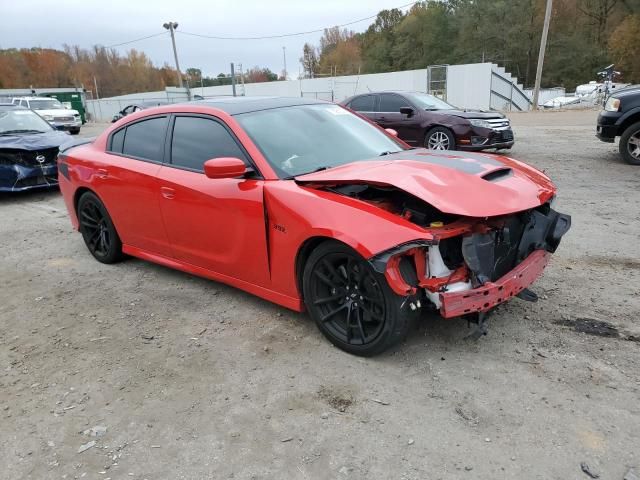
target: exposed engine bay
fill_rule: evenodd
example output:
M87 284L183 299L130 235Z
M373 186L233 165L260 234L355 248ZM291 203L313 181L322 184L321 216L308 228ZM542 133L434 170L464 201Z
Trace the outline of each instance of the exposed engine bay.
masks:
M398 246L374 256L369 260L377 272L383 273L394 292L411 298L411 308L421 307L424 301L446 317L452 317L485 312L514 296L526 297L528 286L541 274L549 259L549 254L555 251L571 224L570 216L558 213L547 203L533 209L504 216L480 218L465 217L444 213L418 198L392 187L357 184L330 186L330 191L369 203L399 216L425 229L426 238Z

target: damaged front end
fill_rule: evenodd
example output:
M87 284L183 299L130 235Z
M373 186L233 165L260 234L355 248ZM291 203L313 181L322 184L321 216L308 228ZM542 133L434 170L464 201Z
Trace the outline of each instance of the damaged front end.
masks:
M530 300L536 298L527 289L542 273L562 237L570 228L571 220L568 215L561 214L552 209L548 203L534 209L501 217L493 217L485 219L461 218L449 223L432 221L426 230L434 237L431 241L408 243L375 255L370 261L375 270L384 274L394 293L410 298L414 309L425 301L439 311L442 316L447 318L482 314L515 296L525 297Z

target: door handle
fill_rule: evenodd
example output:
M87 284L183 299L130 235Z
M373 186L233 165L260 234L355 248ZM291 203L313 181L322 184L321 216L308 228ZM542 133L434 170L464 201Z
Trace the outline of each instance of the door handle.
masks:
M175 190L171 188L167 187L161 187L161 193L164 198L169 199L173 199L175 196Z
M106 179L108 176L108 171L105 169L97 169L96 174L97 177L102 179Z
M388 119L384 116L380 116L378 119L382 121L386 121Z

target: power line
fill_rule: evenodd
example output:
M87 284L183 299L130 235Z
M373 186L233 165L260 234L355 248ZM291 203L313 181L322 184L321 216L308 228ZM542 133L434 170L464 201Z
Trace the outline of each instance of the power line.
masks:
M182 35L186 35L203 38L221 40L255 40L272 39L289 37L305 35L315 33L322 33L327 27L301 32L265 36L251 37L228 37L209 35L195 33L183 31L178 31L176 32ZM376 14L353 21L335 26L339 28L344 27L375 18L378 14ZM397 9L401 9L418 3L418 1L414 1L397 7L391 7Z
M155 34L128 41L120 43L107 46L103 47L106 48L112 48L137 42L151 38L157 37L162 35L166 35L169 33L167 32L161 32L156 34Z

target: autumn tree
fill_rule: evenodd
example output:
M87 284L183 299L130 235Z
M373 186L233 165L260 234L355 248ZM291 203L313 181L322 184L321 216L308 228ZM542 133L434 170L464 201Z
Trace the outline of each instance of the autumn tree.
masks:
M640 83L640 14L628 15L616 28L611 35L609 42L609 49L612 61L616 64L616 69L623 71L624 81L631 82Z

